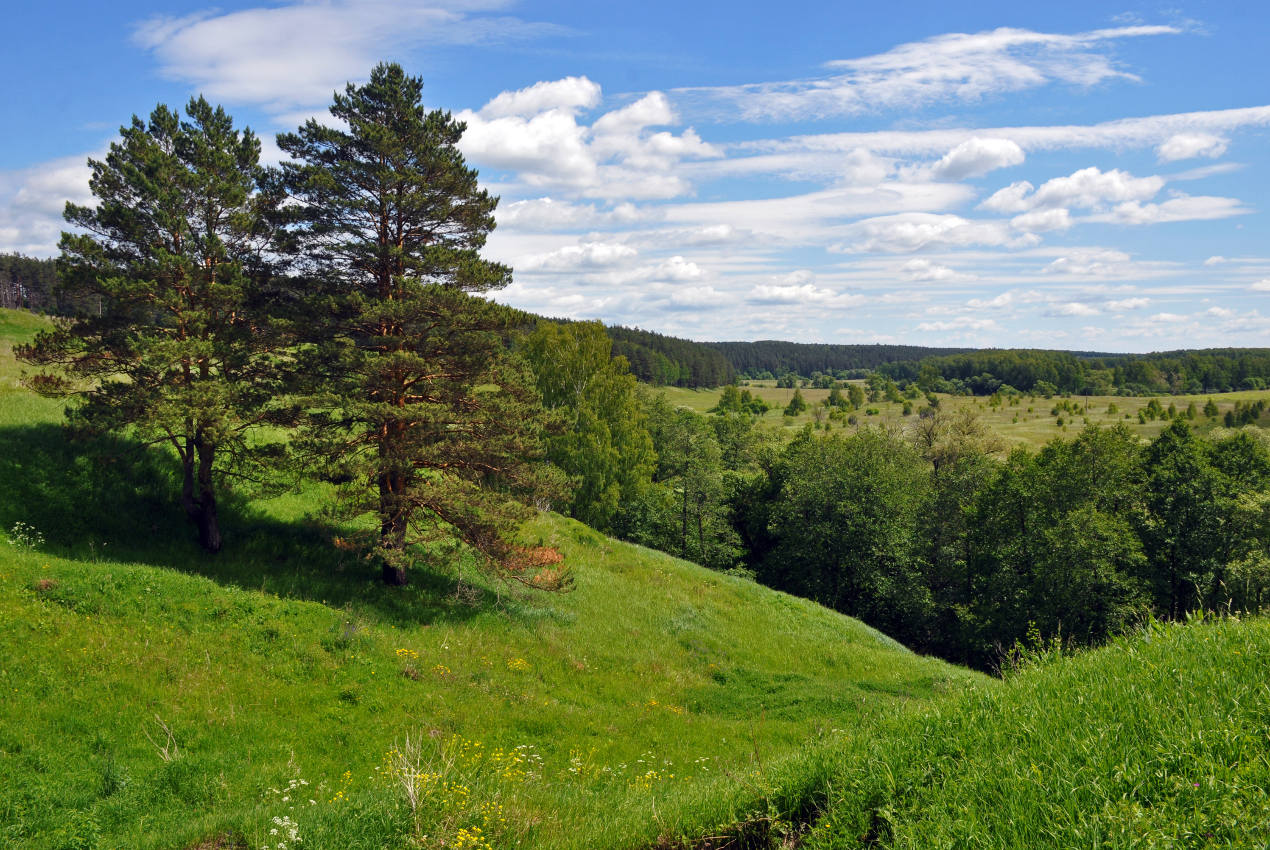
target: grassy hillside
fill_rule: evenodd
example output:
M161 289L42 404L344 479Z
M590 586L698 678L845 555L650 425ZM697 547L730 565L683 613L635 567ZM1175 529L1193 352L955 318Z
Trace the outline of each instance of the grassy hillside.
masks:
M831 802L806 846L815 850L877 846L892 848L1134 848L1267 847L1270 841L1270 693L1264 674L1270 667L1270 621L1255 619L1155 626L1103 649L1070 657L1055 656L993 688L980 688L940 704L935 710L900 722L885 735L845 757L836 777Z
M172 469L163 456L122 441L73 439L60 425L61 404L37 398L16 386L17 366L0 350L0 729L0 846L18 848L191 848L276 846L294 828L307 848L455 847L635 847L718 832L805 804L822 786L834 754L894 714L985 678L912 654L860 623L795 598L602 536L575 522L544 514L523 531L527 541L559 547L576 574L577 589L565 595L519 594L482 582L460 557L438 553L405 590L381 587L369 566L332 543L337 532L319 518L322 490L225 503L226 551L204 555L172 500ZM8 330L10 340L31 336L34 322Z

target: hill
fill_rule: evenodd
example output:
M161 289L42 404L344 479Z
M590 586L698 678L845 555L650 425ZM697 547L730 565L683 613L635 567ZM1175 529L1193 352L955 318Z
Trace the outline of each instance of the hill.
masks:
M20 390L7 344L0 351L0 555L0 842L12 848L253 848L295 829L306 847L628 847L715 833L810 799L835 753L894 713L986 678L909 652L873 629L805 601L600 535L577 523L545 513L523 530L527 541L558 547L576 574L577 588L564 595L522 595L482 581L462 558L440 553L407 590L384 588L320 517L321 487L255 501L241 495L225 506L226 551L204 555L169 496L173 481L168 459L122 440L75 440L59 426L60 406ZM39 322L4 314L9 341L29 337Z
M836 789L806 848L1025 847L1029 848L1264 847L1270 840L1270 747L1266 734L1270 695L1263 676L1270 662L1270 621L1227 619L1215 622L1150 626L1101 650L1069 656L1052 651L1039 653L1042 662L1008 679L1002 688L981 688L940 704L935 710L900 722L880 738L843 759L833 784Z

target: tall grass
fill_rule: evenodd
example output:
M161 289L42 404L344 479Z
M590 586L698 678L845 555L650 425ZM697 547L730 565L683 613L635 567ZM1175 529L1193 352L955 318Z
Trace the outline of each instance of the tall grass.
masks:
M1073 656L1051 653L1037 665L1007 678L1003 687L980 687L890 728L885 735L843 757L829 805L806 846L817 849L874 846L897 848L995 848L1266 847L1270 841L1270 644L1270 621L1228 619L1190 624L1157 624L1102 649Z

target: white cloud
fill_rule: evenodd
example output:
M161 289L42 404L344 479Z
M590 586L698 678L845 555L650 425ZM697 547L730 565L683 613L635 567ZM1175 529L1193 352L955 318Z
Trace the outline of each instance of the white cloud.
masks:
M1107 302L1107 306L1109 310L1117 312L1127 311L1141 309L1149 305L1151 299L1144 297L1135 297L1126 299L1112 300Z
M815 305L839 307L851 306L866 301L863 296L837 292L830 289L817 287L812 283L787 283L789 284L761 285L754 286L746 299L749 303L769 305Z
M213 100L258 104L275 113L326 102L351 79L362 79L379 58L443 44L494 43L561 32L558 26L487 14L507 4L498 0L443 0L427 3L400 3L389 0L325 0L250 8L226 13L203 12L184 17L156 16L140 24L134 32L135 42L155 55L164 76L186 82Z
M1204 261L1204 266L1213 266L1227 262L1228 262L1227 258L1219 255L1215 255L1208 258Z
M638 253L635 249L623 244L598 242L586 242L578 245L569 245L548 253L521 258L516 264L517 269L525 271L571 271L609 267L620 264L635 257Z
M1000 326L995 320L964 316L953 319L919 323L914 330L921 332L974 331L995 331L1000 330Z
M1068 210L1064 208L1036 210L1018 215L1011 219L1011 226L1019 230L1033 233L1069 229L1073 224Z
M1036 244L1040 239L1032 234L1015 235L1001 222L968 220L956 215L913 212L865 219L844 228L848 236L846 241L830 247L830 250L850 253L869 252L905 253L936 247L963 247L976 245L1017 247Z
M988 128L944 128L928 130L892 130L816 134L756 140L733 144L727 167L733 171L783 173L793 169L801 173L830 174L844 153L863 149L879 156L940 157L958 145L975 138L1009 139L1028 155L1044 151L1088 149L1121 150L1156 147L1178 134L1217 134L1270 125L1270 105L1233 109L1167 114L1117 120L1087 125L1015 126Z
M647 271L648 276L656 280L683 282L701 279L705 273L695 262L689 261L683 257L675 255Z
M1024 162L1025 156L1018 144L1008 139L984 138L976 137L960 143L941 158L933 167L932 172L937 179L953 181L982 176L996 169L1018 165Z
M0 173L0 252L15 252L37 256L53 256L62 231L66 226L62 214L67 200L86 206L95 202L88 186L90 171L87 165L88 154L56 159L27 168Z
M1081 302L1067 302L1054 305L1045 311L1045 315L1053 317L1087 317L1101 315L1101 311L1091 305Z
M1092 221L1108 221L1136 225L1201 220L1214 220L1253 212L1237 199L1211 196L1190 196L1182 195L1158 204L1142 204L1135 201L1118 205L1108 214L1088 217Z
M500 227L528 231L550 231L613 225L631 224L649 219L656 214L651 211L641 209L630 203L622 203L608 210L602 210L591 204L576 204L547 197L543 197L500 204L495 214Z
M1157 324L1174 324L1187 321L1188 317L1180 314L1165 312L1160 312L1149 317L1148 321Z
M1214 159L1224 154L1228 146L1228 140L1212 134L1204 133L1179 133L1171 136L1157 147L1157 157L1163 163L1202 156Z
M1270 292L1270 277L1253 283L1249 288L1254 291L1263 292Z
M967 306L976 309L1007 309L1018 304L1033 303L1044 299L1042 294L1034 290L1030 290L1022 292L1011 290L999 294L989 299L972 299L967 302Z
M696 287L686 287L675 290L668 298L669 306L675 309L692 309L711 308L720 306L727 302L730 297L727 293L717 290L712 286L707 285Z
M554 110L561 110L572 114L579 110L593 108L599 104L601 96L601 87L586 77L565 77L554 81L541 81L524 89L503 92L485 104L480 111L481 117L487 120L511 117L531 118L537 114Z
M975 275L958 272L950 267L938 264L923 258L915 258L906 262L901 268L902 273L911 281L954 282L971 281L977 279Z
M878 55L826 63L841 74L821 78L709 88L680 89L676 94L731 104L745 120L823 117L890 108L911 109L933 103L976 101L991 96L1061 83L1087 87L1109 79L1137 79L1097 51L1116 39L1179 32L1176 28L1164 26L1136 26L1065 35L1004 28L972 34L952 33L898 46Z
M1067 176L1048 180L1033 192L1026 181L1013 183L995 193L980 205L984 208L999 212L1022 212L1035 209L1076 208L1099 208L1108 203L1140 201L1152 198L1163 188L1165 180L1157 176L1139 178L1118 169L1104 172L1095 167L1087 167Z
M1068 255L1056 258L1042 270L1047 273L1052 273L1085 276L1118 276L1127 268L1131 258L1128 254L1117 250L1101 249L1077 249Z
M478 111L464 110L456 116L468 125L459 145L465 155L478 165L514 172L517 180L533 187L552 187L564 193L603 198L663 199L688 194L692 187L676 170L682 160L719 157L722 152L702 140L691 127L678 134L648 128L674 123L678 119L663 94L655 91L626 106L607 112L589 126L578 122L578 111L599 104L600 87L582 76L541 83L513 92L502 92Z

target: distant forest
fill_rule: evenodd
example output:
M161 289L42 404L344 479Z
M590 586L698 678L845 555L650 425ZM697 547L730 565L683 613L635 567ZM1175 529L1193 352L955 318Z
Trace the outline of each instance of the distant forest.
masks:
M1084 395L1129 394L1136 395L1170 393L1183 394L1258 389L1270 387L1270 349L1241 349L1232 348L1133 354L1091 354L1037 350L984 350L882 364L877 370L897 381L913 381L926 390L987 395L1006 388L1048 394L1058 392Z
M859 377L874 370L899 383L911 382L928 391L982 395L1013 389L1024 392L1105 395L1187 394L1270 388L1270 349L1213 349L1136 354L1034 350L984 350L897 345L833 345L774 341L701 343L634 328L615 326L605 328L613 344L613 354L625 356L636 379L655 386L714 387L732 383L739 378L767 378L791 374L807 378L816 374ZM79 303L58 291L55 260L0 253L0 306L62 316L97 310L97 304Z
M971 348L940 348L905 345L853 345L811 344L769 340L751 342L712 342L705 345L722 353L741 376L752 378L778 377L789 372L805 377L817 372L828 374L858 370L875 370L883 364L903 360L920 360L927 357L972 352Z

